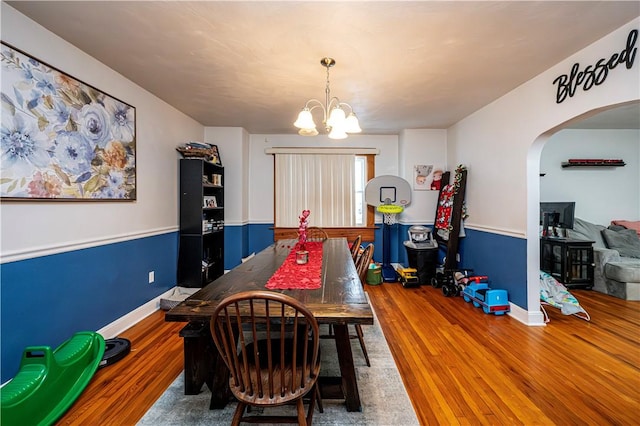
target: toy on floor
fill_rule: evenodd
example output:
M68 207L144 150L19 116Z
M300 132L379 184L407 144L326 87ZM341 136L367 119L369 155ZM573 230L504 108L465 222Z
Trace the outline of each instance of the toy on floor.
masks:
M384 282L397 282L397 272L391 264L391 239L390 230L397 222L397 216L404 211L405 207L410 204L412 191L409 183L401 177L389 175L381 175L370 180L365 187L365 200L367 204L376 207L376 210L382 214L383 218L383 228L382 232L383 250L383 257L381 274Z
M441 287L444 296L448 297L460 295L473 271L472 269L456 269L452 270L446 270L441 272L437 272L435 277L431 281L432 286L437 287Z
M407 288L410 287L419 287L419 280L417 276L417 271L415 268L411 268L399 267L396 272L400 275L400 281L403 287Z
M508 295L506 290L498 289L491 289L486 281L486 277L470 277L468 281L472 283L467 285L463 291L463 297L466 302L472 302L475 307L482 307L484 312L487 314L492 313L496 315L502 315L510 311L510 307L508 299Z
M53 350L47 346L29 346L24 350L18 374L2 388L0 412L3 424L12 425L49 425L54 423L73 403L85 388L97 370L105 350L105 341L99 333L86 331L76 333L68 340Z

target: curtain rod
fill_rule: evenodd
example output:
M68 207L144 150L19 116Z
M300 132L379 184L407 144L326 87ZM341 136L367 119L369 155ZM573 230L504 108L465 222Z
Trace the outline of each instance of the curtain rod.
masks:
M368 148L346 147L272 147L264 149L266 154L342 154L365 155L378 155L380 151L378 148Z

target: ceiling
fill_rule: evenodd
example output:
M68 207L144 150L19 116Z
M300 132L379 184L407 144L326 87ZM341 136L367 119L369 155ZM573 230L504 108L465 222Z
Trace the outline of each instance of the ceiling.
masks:
M308 98L324 99L326 72L319 60L328 55L338 62L331 70L331 94L352 105L366 134L396 134L407 128L446 128L640 15L640 1L499 1L387 1L318 1L314 2L292 1L138 1L8 1L11 6L204 125L242 127L254 134L281 134L296 133L292 123ZM628 120L615 126L640 128L640 108L636 105L625 110ZM50 64L64 70L64 64ZM549 90L554 97L554 89L550 81Z

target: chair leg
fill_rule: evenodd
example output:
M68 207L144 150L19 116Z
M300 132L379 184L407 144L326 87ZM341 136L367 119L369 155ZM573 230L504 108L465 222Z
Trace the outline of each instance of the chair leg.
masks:
M233 426L237 426L239 425L243 415L245 408L248 405L239 401L233 416L231 424Z
M299 398L296 402L297 410L298 424L307 426L307 422L304 410L303 398ZM311 402L315 399L311 398Z
M318 383L317 385L317 381L314 385L314 389L311 390L310 394L312 395L310 398L308 412L305 421L308 426L311 426L315 407L316 399L318 399L321 408L321 403L320 398ZM323 412L323 408L320 409L321 414ZM302 399L300 399L300 404L301 403Z
M316 396L319 412L322 413L324 412L323 407L321 395L320 390L320 388L316 382L315 398Z
M371 366L364 340L364 337L362 328L360 324L355 324L355 328L358 339L365 358L367 366Z

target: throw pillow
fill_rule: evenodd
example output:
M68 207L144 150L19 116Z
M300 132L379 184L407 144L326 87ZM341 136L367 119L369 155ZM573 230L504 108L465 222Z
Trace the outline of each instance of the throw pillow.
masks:
M609 229L605 229L601 232L606 243L609 248L617 250L622 257L627 257L640 258L640 238L634 230L626 229L620 231L616 231Z
M601 225L597 225L575 217L573 229L568 229L568 236L571 238L594 241L593 247L597 248L607 248L601 232L605 227Z

